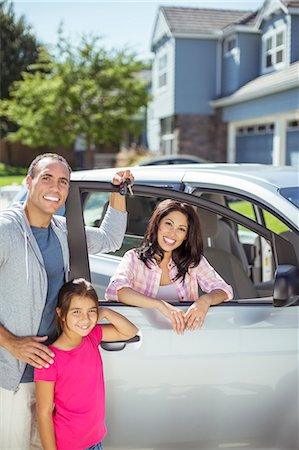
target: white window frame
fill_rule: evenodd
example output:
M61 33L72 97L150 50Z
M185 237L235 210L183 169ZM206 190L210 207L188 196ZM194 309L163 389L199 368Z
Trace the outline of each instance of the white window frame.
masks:
M160 89L164 89L167 85L168 81L168 69L167 71L168 65L168 56L167 52L164 52L164 53L158 56L157 63L157 86L160 91ZM164 80L162 84L160 84L160 80L164 79L162 80Z
M280 70L286 66L287 56L287 26L281 26L276 28L272 28L265 33L262 37L262 73L267 73L274 70ZM282 51L283 53L283 57L281 62L277 62L277 54ZM277 36L282 33L282 44L277 45ZM272 60L272 64L267 67L267 56L271 56ZM267 50L267 42L272 38L272 43L271 47Z

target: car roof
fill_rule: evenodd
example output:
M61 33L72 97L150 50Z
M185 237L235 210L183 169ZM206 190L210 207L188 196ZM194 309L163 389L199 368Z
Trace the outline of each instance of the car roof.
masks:
M161 181L179 183L184 181L187 182L201 182L203 178L208 179L211 184L219 184L223 178L229 186L229 180L238 180L243 181L247 180L257 185L266 186L271 186L276 189L292 186L299 186L299 172L294 166L275 166L259 164L227 164L215 163L213 164L203 164L195 165L191 164L177 165L171 165L167 167L167 172L164 165L152 167L148 166L138 166L123 168L96 169L79 171L72 172L71 180L107 181L111 180L116 171L130 169L134 175L136 183L149 182L156 182ZM215 179L211 175L218 175Z
M279 217L285 220L298 230L298 208L279 191L283 188L299 187L299 175L297 169L291 166L281 166L277 167L259 164L216 164L200 164L161 166L141 166L130 168L135 178L135 185L142 184L164 187L172 187L175 191L183 185L202 191L226 192L230 195L240 196L261 205ZM126 168L110 168L77 172L73 172L71 180L98 181L111 182L113 176L117 170L122 170Z

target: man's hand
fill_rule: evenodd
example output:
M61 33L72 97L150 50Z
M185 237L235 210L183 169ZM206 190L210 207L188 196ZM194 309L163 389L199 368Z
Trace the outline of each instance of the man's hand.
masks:
M47 336L39 337L34 336L22 337L13 336L9 339L9 343L6 345L6 349L17 359L27 363L33 366L33 367L40 368L44 367L48 368L50 364L53 364L53 360L54 354L48 347L42 344L42 342L46 341L48 337Z
M134 177L131 172L130 170L122 170L124 171L119 171L115 173L112 180L112 184L119 186L122 183L126 180L130 180L130 186L133 186L134 181ZM118 193L111 193L110 196L110 205L111 207L120 211L125 212L126 210L126 203L125 196Z
M127 180L130 180L130 186L133 186L134 182L134 177L131 172L130 170L126 170L122 171L117 171L113 177L112 184L116 185L120 185L123 182Z

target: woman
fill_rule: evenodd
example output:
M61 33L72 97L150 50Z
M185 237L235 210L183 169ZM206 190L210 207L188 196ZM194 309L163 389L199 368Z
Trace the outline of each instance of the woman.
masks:
M129 250L124 256L106 291L106 299L119 301L131 305L155 309L171 320L173 329L179 334L183 334L184 330L193 330L202 326L209 307L231 299L233 295L231 286L228 285L210 265L203 255L203 243L199 219L193 207L187 204L168 199L163 201L157 206L150 219L143 242L139 248ZM180 309L172 305L168 301L194 301L185 313ZM198 284L205 294L199 296Z

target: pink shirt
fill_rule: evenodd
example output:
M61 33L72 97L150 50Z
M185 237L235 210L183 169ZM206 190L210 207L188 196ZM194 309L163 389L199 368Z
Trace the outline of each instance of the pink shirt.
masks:
M123 257L114 276L111 279L106 291L105 296L107 300L118 301L117 291L124 287L129 287L140 293L150 297L156 298L159 288L162 271L158 265L154 262L149 269L139 258L135 250L131 248ZM201 287L202 291L208 293L216 289L220 289L227 293L227 301L233 298L233 292L231 286L227 284L213 268L203 256L197 267L189 269L189 274L186 275L184 284L181 279L174 281L178 297L182 301L194 301L198 299L198 285ZM177 273L177 268L174 262L171 260L168 266L170 279L173 279Z
M61 350L53 346L49 346L55 354L54 363L49 368L35 369L34 374L34 380L50 381L55 382L54 399L55 407L53 414L57 450L83 450L101 441L106 434L105 417L105 398L102 361L98 346L102 338L102 330L100 325L96 325L89 335L84 337L80 346L68 351Z

